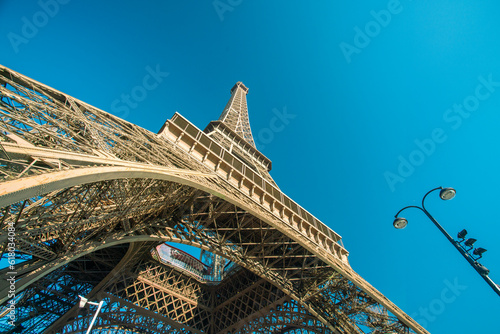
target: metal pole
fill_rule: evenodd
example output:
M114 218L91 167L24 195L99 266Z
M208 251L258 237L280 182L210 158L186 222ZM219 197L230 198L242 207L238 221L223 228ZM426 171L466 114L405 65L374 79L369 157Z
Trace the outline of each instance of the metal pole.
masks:
M86 334L90 334L90 332L100 310L103 304L104 300L102 300L97 304L98 303L88 302L89 304L98 305L97 311L95 313L87 331Z
M480 264L476 261L466 252L464 250L457 241L454 240L430 214L427 210L423 209L424 212L434 224L446 237L455 247L463 256L476 271L492 288L500 297L500 289L497 284L494 283L489 277L487 273L485 273L483 268L478 265Z

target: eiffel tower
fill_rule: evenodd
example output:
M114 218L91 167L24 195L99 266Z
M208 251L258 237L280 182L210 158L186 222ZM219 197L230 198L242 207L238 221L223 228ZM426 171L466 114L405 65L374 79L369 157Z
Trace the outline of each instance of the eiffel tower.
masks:
M3 263L9 264L0 274L0 332L5 333L83 333L93 324L92 333L425 333L428 332L356 273L350 266L340 236L283 193L270 176L271 161L256 148L249 125L246 97L249 89L239 81L231 90L231 96L219 119L212 122L202 131L178 113L165 122L158 133L153 133L0 65L0 247ZM201 258L195 258L174 246L178 243L201 248ZM95 306L79 307L80 295L101 306L98 311Z

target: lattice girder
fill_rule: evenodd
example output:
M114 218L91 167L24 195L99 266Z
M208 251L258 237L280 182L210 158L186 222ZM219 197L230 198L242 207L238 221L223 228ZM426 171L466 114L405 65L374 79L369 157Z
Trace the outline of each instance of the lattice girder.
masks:
M230 333L265 333L330 333L330 331L317 318L313 317L295 301L285 298L269 309L265 309L266 313L262 312L253 318L252 321L248 321L234 328ZM331 333L339 333L338 331L331 331Z
M129 215L128 220L132 222L130 230L122 230L118 235L116 229L123 229L123 225L114 222L107 217L116 215L109 213L104 215L94 207L93 214L103 218L111 224L109 230L114 232L113 237L103 238L103 234L106 230L101 221L96 221L95 225L86 225L81 238L67 227L65 232L75 236L75 240L82 240L86 242L93 237L97 237L96 242L102 242L109 243L129 235L129 242L140 235L149 234L159 235L162 233L171 237L163 240L180 240L186 243L191 242L204 245L208 250L216 252L253 270L262 274L266 270L265 264L258 262L256 258L246 258L244 253L257 254L268 248L272 250L269 255L275 265L277 256L274 250L284 247L289 250L287 254L295 261L299 259L299 264L294 265L290 268L293 276L301 271L299 283L307 277L317 277L318 270L323 269L323 265L319 268L314 266L319 261L305 252L301 247L293 258L293 248L288 249L288 245L294 245L292 241L285 242L283 236L232 204L211 195L195 190L190 191L181 185L164 185L169 191L155 191L163 188L158 185L151 187L152 180L125 180L123 185L114 179L112 183L119 189L123 189L127 186L151 189L155 189L154 194L163 196L159 199L153 198L139 202L144 203L163 203L162 212L169 212L168 216L151 216L145 208L140 209L142 214L151 220L139 218L134 220L135 215L134 211L127 211ZM175 194L177 202L181 193L186 194L183 210L179 211L179 206L172 206L170 211L164 193ZM284 280L276 276L276 272L287 272L286 262L280 261L277 270L268 270L266 278L275 284L280 284ZM93 196L93 192L88 189L93 189L97 186L91 183L88 188L76 187L75 191ZM111 207L120 214L127 208L122 205L94 206L107 210ZM59 210L43 205L49 213L63 212L71 216L75 210ZM40 234L33 225L29 232L33 237L32 241L36 243L36 238L46 234ZM33 206L26 210L38 210L39 218L36 222L37 226L43 226L40 220L45 216L38 209ZM66 198L78 198L80 202L85 202L84 197L71 195ZM255 238L255 233L247 233L256 229L259 231L260 238ZM62 200L70 207L74 205L72 201ZM100 184L99 189L112 189L109 185L105 187ZM99 233L95 233L90 230L90 226L94 226ZM50 200L56 207L60 206L60 202ZM225 239L226 232L230 232L231 239ZM183 217L179 220L167 220L172 217ZM108 202L107 196L100 196L103 201ZM137 189L133 193L147 193ZM22 221L25 226L31 226L29 222ZM62 222L68 223L68 219L60 218ZM57 215L51 214L52 223ZM267 260L264 253L259 259ZM71 189L65 189L63 193L68 194ZM65 198L52 193L58 199ZM245 224L235 224L231 222L245 222ZM296 284L296 288L304 289L304 287ZM204 223L207 228L199 229ZM291 284L288 288L289 293L293 287ZM302 291L296 290L296 297ZM114 198L120 196L112 192ZM308 269L312 270L311 274L307 275ZM26 212L27 217L33 216ZM205 217L210 221L205 223ZM256 247L261 251L254 251ZM47 203L39 200L38 203ZM196 208L201 208L199 213ZM80 230L78 225L75 230ZM308 267L309 262L313 267ZM93 216L87 218L93 220ZM248 217L245 221L242 217ZM306 254L304 258L299 257ZM228 228L234 226L232 230ZM296 270L301 268L305 270Z
M94 189L96 185L90 184L85 187L79 186L74 189L78 194L73 194L70 188L63 190L65 196L60 196L56 193L50 193L58 200L49 199L36 201L48 212L52 227L57 219L65 224L64 233L74 236L74 242L81 240L81 244L79 248L74 243L66 252L77 254L93 247L87 244L93 237L96 244L106 243L110 244L130 234L148 232L148 234L160 235L159 227L166 235L174 236L168 240L180 240L193 242L195 238L211 251L218 252L231 259L241 262L244 256L234 250L234 242L229 246L224 246L224 240L217 240L210 229L202 230L195 226L189 226L186 222L190 219L184 219L176 222L172 221L165 221L163 225L158 224L166 217L154 217L153 221L140 218L141 225L131 225L132 229L118 233L115 231L124 226L108 218L119 216L125 208L121 205L95 206L91 215L87 214L87 219L93 221L95 218L95 224L82 224L86 228L81 228L81 218L72 230L70 220L65 217L74 215L75 209L60 209L61 202L72 208L75 204L70 199L77 199L79 203L84 203L87 199L77 195L83 193L93 198L94 193L88 189ZM43 221L45 215L40 211L40 207L32 206L26 208L25 217L34 217L28 210L36 210L38 217L33 224L28 220L22 222L22 226L27 227L26 233L30 235L33 243L47 241L47 235L38 231L45 228ZM123 184L117 184L116 180L112 182L116 188L121 189L138 186L156 190L154 194L163 193L175 194L177 204L182 190L172 188L168 191L163 191L158 187L148 187L152 180L125 180ZM217 208L220 204L230 212L225 214L240 214L242 210L236 210L232 204L222 204L218 198L205 194L201 197L201 201L211 198L217 202L202 207L212 208L211 218L217 219L219 213ZM108 184L107 186L99 185L99 189L109 189L113 196L101 196L100 199L109 204L109 197L113 198L120 197L114 192L110 190L114 187ZM20 289L29 282L36 281L36 277L31 272L19 281ZM250 267L262 271L264 267L251 259L246 261ZM159 200L153 199L141 201L143 203L167 203L164 195ZM63 264L62 259L59 263L53 262L44 269L48 272ZM108 212L104 214L98 209L111 210L120 211L115 215ZM277 275L270 271L267 278L276 281ZM128 210L129 216L127 220L132 221L135 213ZM148 212L143 206L140 211L148 217ZM64 235L56 234L58 240L65 240ZM193 234L193 231L203 231L206 235ZM104 238L106 231L113 231L113 235L108 234L108 238ZM194 205L184 207L190 211ZM176 205L175 215L184 215L177 211ZM93 215L104 218L98 221ZM72 259L64 258L64 262L68 262ZM136 190L135 192L145 194L145 192ZM56 214L60 212L66 214L61 216ZM161 211L165 213L166 209L162 207ZM105 222L111 225L106 228ZM199 192L194 190L188 194ZM49 202L54 206L46 206ZM186 197L186 204L190 201ZM18 217L17 213L11 217ZM128 242L134 239L129 237ZM90 227L94 227L94 232ZM22 232L21 228L18 233Z
M19 294L16 306L16 311L18 318L18 324L24 328L23 332L34 332L36 328L48 328L52 323L66 314L78 301L78 295L87 295L93 287L103 280L118 263L127 250L126 246L109 247L79 258L59 268L39 279ZM15 329L4 322L2 317L0 324L0 332L5 333L14 333ZM5 306L0 308L0 312L5 311Z
M103 293L101 297L104 301L104 305L96 322L93 327L96 330L101 330L106 333L108 329L112 329L114 333L122 333L126 334L139 333L162 333L173 334L204 333L193 328L182 325L162 316L139 307L127 301L112 295ZM78 333L85 333L89 326L95 311L93 308L82 315L77 310L73 310L75 316L64 324L64 326L54 330L49 330L48 333L53 334L59 333L63 334Z
M148 261L137 268L136 272L125 271L120 274L120 280L115 282L106 288L107 292L128 301L141 308L149 310L159 314L174 321L188 326L201 332L208 332L211 321L211 305L206 303L211 301L210 294L201 283L186 277L173 268L166 268L161 264Z

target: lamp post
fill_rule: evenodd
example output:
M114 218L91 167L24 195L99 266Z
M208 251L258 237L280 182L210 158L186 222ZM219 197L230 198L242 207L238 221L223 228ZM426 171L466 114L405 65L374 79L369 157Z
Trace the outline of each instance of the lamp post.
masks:
M88 299L84 297L79 295L80 298L79 307L82 308L88 303L89 304L98 306L98 307L95 313L87 331L86 334L90 334L92 327L102 306L104 302L104 300L102 300L98 303L88 301Z
M398 217L399 214L406 209L411 208L419 209L426 214L426 215L434 224L455 247L469 263L500 297L500 289L498 285L494 283L488 275L489 274L489 270L477 261L481 258L486 249L479 247L474 249L471 255L470 251L474 248L473 244L478 240L471 238L464 240L467 233L465 229L459 232L457 236L460 241L454 240L425 208L425 199L432 191L440 190L440 198L444 200L449 200L455 197L456 191L452 188L437 187L426 193L423 198L421 207L417 206L407 206L396 213L393 226L398 229L402 229L406 227L409 221L402 217ZM476 259L473 255L478 256Z

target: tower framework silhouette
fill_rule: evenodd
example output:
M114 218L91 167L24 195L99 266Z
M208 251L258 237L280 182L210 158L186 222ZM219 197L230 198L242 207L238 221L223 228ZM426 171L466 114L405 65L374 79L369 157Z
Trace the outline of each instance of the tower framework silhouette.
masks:
M342 244L340 236L283 193L270 176L271 161L256 148L250 128L246 99L248 88L239 81L231 90L231 96L220 118L201 130L177 113L155 134L0 65L0 244L3 262L17 259L0 272L0 331L7 333L84 333L90 324L95 310L78 309L79 294L93 301L105 301L93 328L96 333L428 333L423 328L356 273L348 264L348 253ZM201 259L195 259L165 241L199 247L202 251Z

